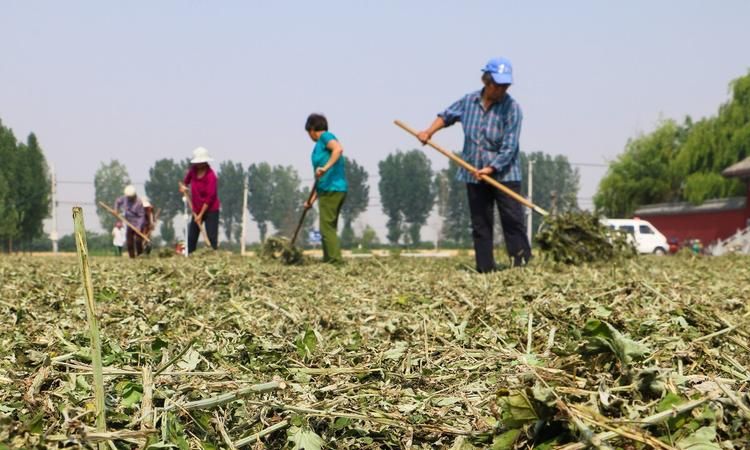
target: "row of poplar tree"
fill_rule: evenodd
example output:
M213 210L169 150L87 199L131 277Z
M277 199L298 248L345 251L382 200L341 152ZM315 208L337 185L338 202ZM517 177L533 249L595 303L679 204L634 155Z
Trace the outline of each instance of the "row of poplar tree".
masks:
M358 237L352 225L369 206L378 207L388 218L386 239L391 244L417 245L421 240L421 231L434 207L442 218L441 241L463 247L470 243L469 218L465 189L462 183L455 181L455 165L435 172L422 150L392 152L378 164L379 203L371 204L368 171L355 160L348 158L346 171L350 189L340 216L343 223L341 235L344 246L349 247L362 242L366 245L378 240L374 230L368 226ZM271 232L289 236L295 227L310 189L293 167L262 162L245 166L238 162L223 161L215 169L219 178L219 195L222 202L221 220L227 241L239 241L241 231L243 182L247 178L249 186L248 210L257 227L262 241ZM45 238L43 222L51 213L50 197L51 187L49 169L36 135L31 132L24 141L18 140L12 130L0 122L0 243L5 251L18 250L35 240ZM189 160L160 159L150 168L144 191L159 211L160 235L166 243L175 241L174 218L183 211L183 200L176 188L189 166ZM520 155L525 172L527 157L535 161L534 198L541 207L551 208L551 192L557 192L557 210L576 209L579 175L562 155L554 157L540 152ZM126 167L117 160L100 165L94 179L96 200L111 204L131 180ZM115 220L107 212L97 209L103 230L111 230ZM308 214L305 226L309 230L315 226L315 214Z
M378 179L379 203L371 204L368 171L354 159L347 158L346 172L349 188L341 214L341 243L346 249L360 243L366 246L377 240L375 232L369 226L357 237L352 224L369 206L379 207L388 219L386 239L392 245L418 245L421 241L421 230L435 207L442 218L441 239L447 245L465 246L470 244L470 223L465 185L455 180L456 167L452 166L435 172L423 151L416 150L392 152L378 164ZM287 236L292 234L302 212L302 206L310 191L313 178L303 179L292 166L255 163L245 167L240 162L224 161L214 167L219 180L218 193L222 205L220 219L227 241L240 242L244 181L248 181L248 211L257 228L262 242L271 232ZM529 157L534 161L534 197L543 208L553 207L560 211L578 208L576 200L579 183L579 174L562 155L555 157L539 152L520 156L524 170ZM160 159L151 167L144 187L146 195L159 213L160 235L165 242L172 242L175 238L173 219L184 210L184 204L176 183L182 179L189 165L189 160ZM111 204L130 181L126 166L114 160L100 165L95 176L96 200ZM114 218L101 209L98 215L104 230L112 229ZM315 228L315 213L308 214L304 226L306 230Z
M25 141L19 141L11 130L0 121L0 247L9 252L16 250L24 244L44 235L43 222L50 214L50 198L51 186L47 164L42 150L34 133L29 134Z

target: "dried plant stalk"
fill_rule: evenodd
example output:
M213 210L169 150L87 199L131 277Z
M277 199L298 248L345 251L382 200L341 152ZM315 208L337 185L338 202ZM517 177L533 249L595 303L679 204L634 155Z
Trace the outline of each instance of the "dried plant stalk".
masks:
M85 297L86 309L90 338L91 355L93 371L96 421L96 431L106 433L106 420L101 346L93 288L85 230L83 218L83 209L79 207L73 207L74 232L81 273L81 279ZM98 448L102 449L106 448L106 444L100 443Z

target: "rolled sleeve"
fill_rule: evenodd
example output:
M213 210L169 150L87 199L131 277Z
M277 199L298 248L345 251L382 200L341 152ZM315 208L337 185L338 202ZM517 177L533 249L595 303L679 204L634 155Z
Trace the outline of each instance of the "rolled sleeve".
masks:
M490 162L490 166L494 168L497 173L503 172L514 160L517 156L519 151L519 141L522 119L522 113L520 107L515 103L513 107L506 116L504 126L504 132L500 147L497 152L497 156Z
M453 125L454 123L462 121L465 111L466 96L451 105L447 109L437 115L444 121L446 127Z

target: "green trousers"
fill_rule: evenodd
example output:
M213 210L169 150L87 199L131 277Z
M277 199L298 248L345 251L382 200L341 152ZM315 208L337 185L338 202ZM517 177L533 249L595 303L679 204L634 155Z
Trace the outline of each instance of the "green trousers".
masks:
M323 257L323 262L337 263L343 263L339 238L337 234L337 228L339 215L347 192L318 192L320 221L319 226L322 239Z

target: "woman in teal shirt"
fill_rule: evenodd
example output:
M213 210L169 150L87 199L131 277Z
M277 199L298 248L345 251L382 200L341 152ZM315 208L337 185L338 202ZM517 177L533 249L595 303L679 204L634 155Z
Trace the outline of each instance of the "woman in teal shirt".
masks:
M306 208L311 207L315 200L319 198L320 232L322 237L323 261L336 264L343 263L339 239L337 233L338 218L347 193L347 183L345 175L345 160L343 156L343 150L335 135L329 132L327 120L322 114L311 114L306 121L305 129L310 137L315 143L311 157L316 180L316 188L309 202L304 204Z

